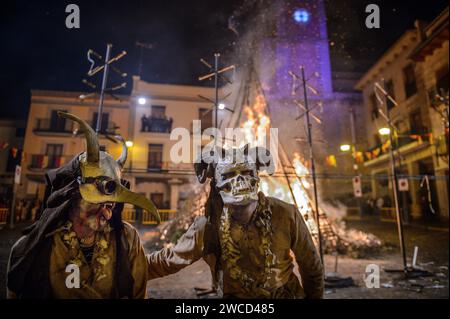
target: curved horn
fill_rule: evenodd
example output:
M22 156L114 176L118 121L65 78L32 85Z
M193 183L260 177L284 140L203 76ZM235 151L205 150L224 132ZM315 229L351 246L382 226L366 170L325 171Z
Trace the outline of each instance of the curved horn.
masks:
M72 120L78 123L80 127L83 131L85 135L87 147L86 155L87 154L86 159L88 163L99 163L99 147L98 140L96 134L92 128L83 120L72 114L64 112L58 111L58 116L63 118L67 118Z
M125 165L127 159L128 153L128 148L126 145L126 143L122 136L118 135L116 135L115 138L117 140L122 144L122 152L118 159L117 158L117 162L122 169Z

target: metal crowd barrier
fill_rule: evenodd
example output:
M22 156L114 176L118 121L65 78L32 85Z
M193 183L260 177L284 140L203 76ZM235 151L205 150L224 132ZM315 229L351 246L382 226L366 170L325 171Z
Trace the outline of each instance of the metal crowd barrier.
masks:
M156 221L152 215L148 212L144 210L141 212L140 217L136 215L136 209L132 208L125 207L122 212L122 219L130 223L135 223L137 222L143 225L155 225ZM174 218L177 211L168 209L158 209L161 218L161 222L166 222ZM140 220L136 220L139 218Z

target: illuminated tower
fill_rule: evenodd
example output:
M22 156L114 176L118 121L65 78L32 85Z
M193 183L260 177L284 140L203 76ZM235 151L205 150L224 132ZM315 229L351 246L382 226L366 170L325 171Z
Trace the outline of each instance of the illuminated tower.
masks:
M327 30L327 22L324 0L287 0L276 2L276 7L270 10L274 13L265 33L260 42L257 67L271 110L271 119L273 127L278 128L280 140L289 153L299 150L306 158L310 152L306 137L305 118L295 119L304 112L295 104L294 100L303 101L303 93L302 88L298 89L296 94L292 95L293 78L288 73L292 71L300 76L300 65L304 65L306 75L309 79L308 84L317 89L318 95L308 92L309 107L315 109L311 112L316 115L322 120L322 125L312 119L314 154L321 173L353 173L350 157L345 162L343 156L338 157L338 167L324 167L325 157L331 154L337 154L341 143L350 141L351 127L349 112L352 106L356 112L361 112L360 95L350 92L339 92L333 91L332 75ZM332 183L328 182L321 186L321 190L331 197L334 191L347 192L351 185L348 181L343 179ZM320 100L322 106L314 108ZM297 85L301 86L301 82L297 80ZM356 131L361 131L357 126ZM357 118L362 118L360 114Z
M294 0L290 1L283 1L276 9L276 19L273 34L263 40L261 53L262 71L270 77L262 76L267 80L265 84L270 88L270 94L273 98L281 99L290 97L292 81L288 73L289 69L299 74L299 66L304 64L307 74L318 72L318 77L311 78L311 83L321 94L321 98L329 98L332 93L331 71L327 31L325 8L322 0L309 0L305 1Z

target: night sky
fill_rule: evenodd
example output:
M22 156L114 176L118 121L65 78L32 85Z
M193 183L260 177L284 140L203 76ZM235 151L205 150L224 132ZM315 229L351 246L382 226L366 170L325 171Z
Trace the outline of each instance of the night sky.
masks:
M199 62L201 56L211 60L214 52L224 52L225 60L231 56L238 37L228 29L228 17L242 4L243 0L201 1L196 0L134 1L16 1L3 2L0 14L0 56L2 63L0 78L0 117L26 118L28 109L31 89L83 91L87 88L80 82L89 68L86 53L90 47L103 55L107 41L113 43L113 56L125 49L129 54L116 65L130 75L138 73L140 51L135 45L136 41L151 43L154 48L143 51L143 70L141 76L146 81L164 83L201 85L196 78L206 70ZM414 19L430 21L446 7L446 1L438 0L423 1L361 0L326 0L332 67L337 70L364 71L408 28L413 28ZM381 30L369 30L364 27L365 14L364 9L369 2L379 4L381 11ZM80 6L81 13L81 29L67 29L65 25L65 7L72 2ZM128 80L129 88L120 93L129 93L131 86L131 75Z

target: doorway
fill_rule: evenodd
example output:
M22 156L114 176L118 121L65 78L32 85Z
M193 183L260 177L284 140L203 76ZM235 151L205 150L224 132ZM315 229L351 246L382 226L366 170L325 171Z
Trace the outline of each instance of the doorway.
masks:
M151 200L159 210L161 208L163 207L164 199L163 193L151 193L150 196Z

